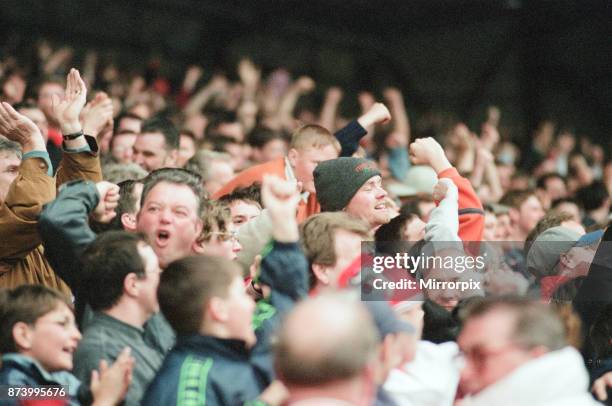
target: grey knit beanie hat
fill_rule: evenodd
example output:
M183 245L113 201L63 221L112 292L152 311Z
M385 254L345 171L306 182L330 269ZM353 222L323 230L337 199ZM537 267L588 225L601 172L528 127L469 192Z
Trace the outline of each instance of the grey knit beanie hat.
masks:
M352 198L363 184L372 177L381 175L375 163L369 160L361 158L345 157L324 161L318 164L314 172L314 180L317 198L321 206L321 211L339 211L346 207Z

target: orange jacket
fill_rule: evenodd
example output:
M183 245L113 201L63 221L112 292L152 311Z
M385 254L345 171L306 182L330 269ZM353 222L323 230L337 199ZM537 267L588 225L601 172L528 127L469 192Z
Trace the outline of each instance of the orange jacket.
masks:
M452 180L458 188L458 193L459 237L463 242L481 241L484 227L484 213L482 204L471 184L469 180L461 176L453 166L443 171L438 174L438 178L447 178Z
M285 158L277 158L277 159L253 166L244 170L234 177L231 181L226 184L211 197L215 200L230 193L235 189L239 187L247 187L257 182L261 183L265 174L278 176L282 179L286 179L285 164ZM297 219L298 223L300 223L310 216L320 212L320 206L314 193L310 193L306 202L302 201L298 204Z

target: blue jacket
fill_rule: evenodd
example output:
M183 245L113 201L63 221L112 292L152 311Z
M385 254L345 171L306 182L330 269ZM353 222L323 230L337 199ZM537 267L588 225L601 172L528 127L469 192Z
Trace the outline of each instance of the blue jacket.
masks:
M252 350L246 350L245 342L198 335L178 337L176 345L167 356L157 375L148 388L142 401L142 405L180 405L235 406L260 403L257 398L273 379L273 374L270 338L278 327L281 317L292 308L296 301L307 295L308 286L307 271L307 262L297 243L284 243L274 242L270 253L262 259L260 281L271 287L272 292L270 298L258 307L264 312L255 315L257 343Z
M202 405L213 406L217 405L238 406L255 400L267 385L266 379L250 364L250 354L243 341L198 335L178 337L176 346L167 356L160 370L148 389L142 401L142 405Z
M2 366L0 369L0 385L5 386L26 386L30 387L49 386L62 386L66 388L67 400L71 406L92 403L91 392L73 375L70 372L62 371L51 373L45 370L40 364L30 357L15 353L9 353L2 356ZM20 404L19 400L13 399L0 398L0 406L16 405Z

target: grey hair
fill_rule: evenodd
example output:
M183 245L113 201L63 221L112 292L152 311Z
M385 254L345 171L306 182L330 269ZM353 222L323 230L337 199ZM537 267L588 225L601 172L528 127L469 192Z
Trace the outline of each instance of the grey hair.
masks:
M22 150L20 144L10 140L4 136L0 135L0 152L12 152L17 155L20 160L22 157Z

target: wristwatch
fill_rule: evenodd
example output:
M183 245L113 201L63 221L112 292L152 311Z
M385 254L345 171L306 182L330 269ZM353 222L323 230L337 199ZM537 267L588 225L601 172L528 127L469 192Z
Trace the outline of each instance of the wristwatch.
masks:
M67 141L69 140L73 140L79 137L84 135L84 134L83 130L79 130L81 131L75 133L69 134L64 134L63 136L63 140Z

